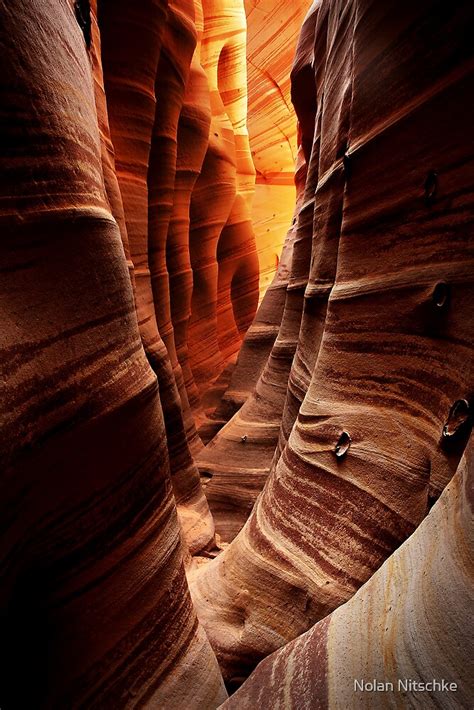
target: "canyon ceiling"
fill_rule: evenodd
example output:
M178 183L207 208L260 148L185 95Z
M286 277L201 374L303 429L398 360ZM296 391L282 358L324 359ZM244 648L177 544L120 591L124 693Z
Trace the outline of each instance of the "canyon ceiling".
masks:
M472 450L474 308L474 56L472 3L397 0L0 0L0 573L0 708L163 708L167 710L470 707L474 698L474 462ZM379 693L367 686L389 684Z

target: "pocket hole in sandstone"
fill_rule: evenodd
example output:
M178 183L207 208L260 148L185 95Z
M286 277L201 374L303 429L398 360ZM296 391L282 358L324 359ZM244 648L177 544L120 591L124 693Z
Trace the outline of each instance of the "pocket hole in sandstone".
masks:
M432 203L436 196L438 184L438 174L435 170L430 170L427 175L425 182L424 188L425 192L425 200L428 205Z
M439 308L442 308L448 304L449 296L449 286L444 282L439 282L435 287L432 296L433 303Z
M351 156L347 153L346 152L343 156L343 165L345 173L347 178L349 177L351 161Z
M90 4L89 0L76 0L74 7L77 22L83 33L85 42L88 49L90 49L91 43L91 27Z
M471 417L470 407L468 401L464 399L456 400L451 408L446 422L443 428L442 436L446 439L454 436L460 432L470 421Z
M341 458L345 456L349 449L351 444L351 438L348 432L343 431L340 436L336 444L334 451L337 458Z

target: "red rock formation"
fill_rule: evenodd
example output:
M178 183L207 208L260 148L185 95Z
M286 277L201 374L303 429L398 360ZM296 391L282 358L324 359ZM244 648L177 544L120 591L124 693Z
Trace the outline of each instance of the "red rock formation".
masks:
M232 540L243 525L268 476L278 439L284 406L286 414L279 441L285 437L285 425L293 425L292 410L288 405L292 395L291 387L287 390L288 378L298 340L305 289L308 279L313 223L314 195L317 182L318 153L310 149L314 132L316 104L313 63L314 33L317 3L314 4L303 25L292 74L297 96L301 95L303 99L294 101L301 120L299 135L302 151L301 160L305 167L296 173L299 179L297 209L290 232L292 241L291 272L286 287L286 300L280 327L280 331L255 390L244 406L201 454L198 461L201 474L210 479L206 488L206 494L212 509L220 536L225 543ZM304 395L305 390L303 385L296 393L295 401L299 404ZM263 318L266 306L264 300L261 309ZM306 170L306 161L309 161L309 175ZM276 310L277 304L271 302L271 307Z
M214 20L216 24L215 31L223 37L219 42L214 42L214 51L219 51L216 73L212 72L210 81L211 95L217 91L232 126L235 144L236 166L236 195L232 209L218 243L217 257L219 265L218 300L217 314L219 337L219 346L225 360L236 353L240 345L240 340L252 322L257 308L258 296L259 266L250 214L250 209L254 192L255 170L251 154L247 126L247 70L246 60L247 28L243 2L221 0L213 6L220 6ZM230 11L233 18L229 22Z
M318 15L321 3L317 0L312 5L303 24L292 71L292 98L300 124L301 144L308 166L302 207L300 212L292 278L296 293L304 298L298 302L299 326L298 342L291 368L283 411L278 446L275 456L275 462L285 445L309 385L325 322L327 303L331 282L324 279L327 274L316 272L322 290L318 298L309 298L309 285L310 267L319 254L328 272L335 269L334 249L326 248L325 240L330 241L320 231L315 221L319 210L319 203L317 198L321 151L321 139L325 74L326 26L324 21L319 21Z
M262 662L242 687L221 708L236 709L255 707L288 710L309 710L315 707L341 709L414 707L453 708L468 707L474 694L474 677L472 665L474 646L471 628L474 581L472 558L474 547L474 464L471 447L469 461L463 460L459 470L430 513L413 535L384 564L353 598L307 632Z
M357 0L346 3L324 0L318 6L315 28L316 127L307 181L316 180L313 251L304 258L309 276L298 349L291 373L290 404L303 400L287 442L243 530L218 558L200 570L193 581L193 599L227 678L242 677L262 657L304 631L350 597L424 518L429 503L431 465L436 465L437 489L447 482L460 451L449 451L447 433L468 416L472 382L471 369L474 335L469 315L473 297L470 228L473 173L465 138L469 131L465 96L472 96L472 65L468 59L469 42L464 30L473 14L467 4L436 14L430 1L415 6ZM294 243L293 275L301 255ZM323 329L322 323L328 291L329 299Z
M199 400L199 395L189 363L188 348L188 327L191 310L191 303L193 287L193 276L190 253L190 208L191 196L197 179L200 173L208 145L211 116L209 91L207 77L201 65L200 57L201 40L203 28L203 15L200 1L195 0L195 19L197 34L197 45L193 56L178 125L177 148L177 161L173 200L173 211L170 220L167 243L167 266L169 273L170 305L177 356L182 369L186 390L195 407Z
M254 322L247 334L228 390L223 398L221 406L213 416L215 420L233 408L238 409L239 399L245 399L242 407L196 459L203 479L209 479L205 490L221 541L230 542L243 526L268 475L277 442L289 373L297 342L302 300L295 289L287 289L292 276L293 245L298 228L298 214L302 204L304 180L299 183L299 197L296 212L273 284L267 290ZM278 334L266 362L259 365L259 359L265 351L266 338L272 335L271 317L277 318L280 313ZM296 174L300 180L306 175L304 158ZM256 382L251 393L244 389L251 384L254 377Z
M280 328L291 265L292 249L295 229L290 227L279 260L278 267L272 282L266 291L253 322L247 331L241 345L235 367L232 372L228 388L224 394L217 410L213 413L211 418L216 421L217 426L222 426L244 403L252 393L267 361Z
M196 619L187 590L176 510L171 487L163 419L156 379L147 362L138 331L131 285L119 229L110 209L108 194L119 200L112 172L102 173L111 155L102 144L108 135L98 67L95 24L91 27L88 3L12 0L0 3L1 119L2 140L0 146L1 298L3 321L1 344L4 419L0 436L1 477L0 514L3 530L0 550L2 666L1 707L118 707L133 706L213 708L226 697L216 660ZM93 41L90 59L86 48Z
M427 680L427 669L459 678L463 705L472 694L467 659L473 654L468 625L472 507L465 474L459 472L439 502L435 502L459 465L472 420L473 285L472 232L473 161L467 146L474 74L469 28L474 14L468 3L378 3L373 0L315 0L303 22L290 78L296 31L310 2L223 0L93 0L0 1L0 133L0 269L2 424L0 431L0 631L3 643L0 707L126 707L215 708L226 698L219 662L230 689L240 684L262 658L285 646L258 669L228 707L357 707L367 700L354 695L353 677L405 675ZM253 320L258 294L258 259L264 288L276 266L276 275ZM297 144L297 207L289 209ZM277 257L283 219L292 218L282 255ZM216 520L221 547L200 481L199 466ZM450 648L436 659L439 643ZM434 708L445 701L432 694Z
M190 362L200 396L206 394L205 409L214 409L219 400L209 389L223 370L225 362L235 354L240 346L241 336L253 319L257 303L258 265L248 206L252 191L254 170L249 148L246 126L246 75L245 52L246 22L242 0L204 0L204 25L201 58L209 83L212 116L208 151L192 196L190 244L194 284L188 342ZM198 401L195 392L191 392L190 399L195 405ZM208 208L212 194L212 214Z
M123 206L122 199L115 170L115 155L110 133L104 83L101 50L101 41L97 18L97 0L93 0L90 4L90 28L91 42L89 55L93 71L95 100L101 143L102 168L107 196L111 211L119 227L123 246L126 257L131 279L133 280L133 264L130 258L130 250ZM85 8L83 21L87 24L87 8Z
M310 0L303 0L299 2L264 0L245 0L248 29L247 54L248 80L248 129L253 160L257 171L255 190L252 205L252 220L256 238L260 268L260 290L262 296L270 283L276 269L286 232L294 214L295 194L293 177L297 150L296 119L290 96L290 73L298 37Z
M178 124L196 41L196 33L194 25L194 4L192 0L179 0L168 3L167 18L157 70L155 84L156 107L148 173L148 205L149 213L148 236L148 252L155 313L159 332L166 347L180 396L182 412L188 441L192 450L196 452L203 446L198 438L189 404L182 372L177 355L171 318L170 287L167 264L168 240L168 231L173 208L177 155Z
M248 18L247 62L249 97L248 121L252 160L257 166L257 182L251 208L252 221L255 231L260 273L260 291L263 296L280 261L283 237L294 211L294 164L296 152L296 119L290 100L290 85L288 68L292 62L297 36L305 10L304 4L259 2L258 7L247 1L245 7ZM202 438L208 442L245 400L254 388L272 347L280 323L283 304L281 299L267 299L254 325L240 351L236 371L232 373L228 389L218 407L200 430ZM227 62L221 61L223 77L218 81L221 96L230 103L237 96L236 107L230 107L229 114L234 110L236 130L239 124L238 112L243 115L245 95L239 79L238 94L225 84L234 81L239 72L225 71ZM219 290L220 312L232 321L229 291L224 287ZM254 169L248 161L249 153L245 134L243 173L253 177ZM241 306L234 302L234 313L253 311L251 291L247 305L239 299ZM248 183L247 194L254 193L252 178ZM222 388L213 393L213 405L222 392ZM242 333L247 329L249 321L244 321L240 328ZM282 288L278 277L273 287ZM249 283L245 278L243 299ZM231 258L227 260L232 269L232 251L228 250ZM230 332L222 318L224 332ZM226 351L232 353L232 342ZM253 266L247 272L251 278ZM260 330L264 323L266 331ZM227 347L224 341L221 349Z
M166 34L168 44L173 33L166 29L167 14L166 5L162 0L149 1L135 7L125 1L101 0L99 16L102 34L102 51L111 133L116 155L116 169L122 195L136 286L136 303L139 327L147 356L158 377L165 421L173 484L185 535L191 551L195 552L213 543L214 527L200 483L199 474L190 452L183 417L182 403L172 368L179 372L176 361L170 362L168 352L158 329L149 266L149 199L148 178L156 113L160 118L156 126L158 146L161 117L156 106L155 88L160 62L162 41ZM159 243L163 236L160 226L153 221L155 265L158 270L165 267L157 255ZM176 9L170 13L170 23L175 23L179 17L184 31L192 34L189 22ZM124 62L123 46L127 46L127 61ZM168 112L178 119L172 104ZM152 165L150 176L155 175ZM165 102L164 112L169 109Z

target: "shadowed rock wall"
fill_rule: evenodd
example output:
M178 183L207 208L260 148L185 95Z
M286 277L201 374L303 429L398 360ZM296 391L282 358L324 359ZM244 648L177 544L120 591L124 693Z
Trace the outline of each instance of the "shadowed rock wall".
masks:
M122 196L134 277L137 314L140 331L146 354L158 378L163 407L173 483L178 504L182 505L184 530L192 553L213 542L213 524L200 486L199 475L191 454L188 438L194 434L181 374L173 348L167 348L159 330L150 269L150 254L153 261L156 289L168 292L167 275L162 273L164 288L157 272L163 266L167 221L160 206L153 201L155 193L148 186L155 177L161 186L162 178L156 176L153 161L157 151L169 171L176 162L176 153L170 148L171 156L162 147L174 144L181 102L173 90L178 80L174 74L159 72L160 61L167 64L169 49L167 45L162 57L162 43L171 44L171 33L180 31L191 45L187 58L190 63L195 40L194 27L187 16L174 7L170 9L163 3L149 2L139 7L101 0L99 6L105 86L112 139L115 150L116 170ZM169 319L163 313L166 307L161 301L160 322L169 343L174 342ZM169 76L166 91L160 86L156 76ZM169 136L162 137L161 126L167 117ZM160 103L156 93L157 88L166 94L166 99ZM166 227L157 222L156 212L161 215ZM124 62L124 46L127 46L127 62ZM160 192L166 202L166 191ZM185 6L189 14L194 9ZM174 174L169 178L174 186Z
M164 423L157 380L145 357L138 328L133 293L119 226L124 230L123 207L114 172L101 75L95 7L75 6L66 0L54 2L0 2L1 27L0 58L4 70L0 84L1 98L0 201L3 329L1 335L2 399L0 515L3 529L0 549L2 662L1 707L86 707L167 706L213 708L226 697L216 659L193 610L184 573L184 554L171 482Z
M271 347L264 367L255 359L261 351L254 345L262 341L262 333L258 329L254 344L253 337L254 329L249 330L231 383L222 403L238 408L233 389L240 376L247 385L240 384L239 399L246 404L200 455L198 463L203 476L210 479L206 488L206 494L214 513L219 534L224 542L232 540L243 525L268 475L278 441L283 409L289 398L288 379L298 341L305 288L307 284L313 227L314 196L317 180L318 152L311 149L315 125L316 104L313 63L314 49L314 32L317 4L313 4L303 24L292 71L294 100L300 121L298 134L299 150L295 176L297 189L296 209L288 235L292 253L284 252L280 269L285 275L282 292L268 289L255 320L256 328L270 306L273 314L280 313L280 325L276 339L270 342ZM278 303L274 298L284 294L286 298ZM245 366L249 358L251 367Z
M302 130L302 145L308 160L305 194L299 215L288 290L302 306L302 314L296 350L289 375L278 446L268 479L242 455L241 470L226 469L227 451L258 438L273 415L268 405L246 426L246 443L225 442L220 450L212 505L223 519L229 509L237 524L224 523L230 538L262 485L263 489L243 529L218 558L201 567L192 577L192 596L228 682L244 676L261 658L301 633L351 597L397 547L416 529L436 497L452 476L465 443L472 400L473 297L472 218L473 162L465 142L470 129L465 97L472 103L473 71L471 44L465 29L473 17L468 4L440 8L436 3L376 3L369 0L315 2L303 29L293 71L293 98Z

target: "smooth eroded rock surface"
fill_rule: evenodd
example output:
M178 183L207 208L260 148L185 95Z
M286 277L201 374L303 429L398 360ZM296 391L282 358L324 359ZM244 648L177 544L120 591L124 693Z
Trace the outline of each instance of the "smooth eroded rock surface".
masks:
M0 450L2 472L0 506L3 530L0 551L2 664L1 707L164 707L169 703L179 707L214 708L226 695L214 654L193 610L185 577L181 539L171 481L162 410L157 381L145 357L138 328L131 283L119 227L110 209L119 196L111 171L103 182L108 130L100 86L96 46L88 57L88 44L97 40L96 24L80 26L72 3L43 1L0 3L2 81L0 201L2 283L0 304L6 317L1 336L3 399Z
M261 658L298 635L350 598L422 521L432 501L452 475L466 439L442 436L446 424L454 431L462 419L452 406L472 397L473 298L472 219L472 159L466 150L465 136L470 132L466 96L472 96L473 74L465 28L473 12L466 4L435 14L429 1L415 6L357 0L349 2L324 1L313 4L314 48L315 126L306 183L315 189L314 203L307 202L301 207L289 289L304 288L304 304L296 354L292 365L280 436L280 449L263 490L241 532L217 559L199 569L192 580L192 597L228 681L245 675ZM301 122L308 95L298 95L298 87L307 85L307 72L296 59L294 73L294 98ZM309 18L301 37L303 57Z
M467 707L472 697L472 452L466 448L473 422L473 160L471 143L474 85L472 38L473 9L468 2L345 0L29 0L0 0L0 571L0 708L158 708L178 710L237 708ZM435 677L459 684L455 692L399 687L399 680L430 682ZM393 693L370 693L373 681L394 685Z
M430 513L415 532L384 564L353 598L300 637L273 654L259 665L247 681L222 707L242 710L258 707L275 710L353 709L396 708L468 708L474 692L474 648L471 617L474 600L474 510L474 463L471 445L462 461L457 472Z

